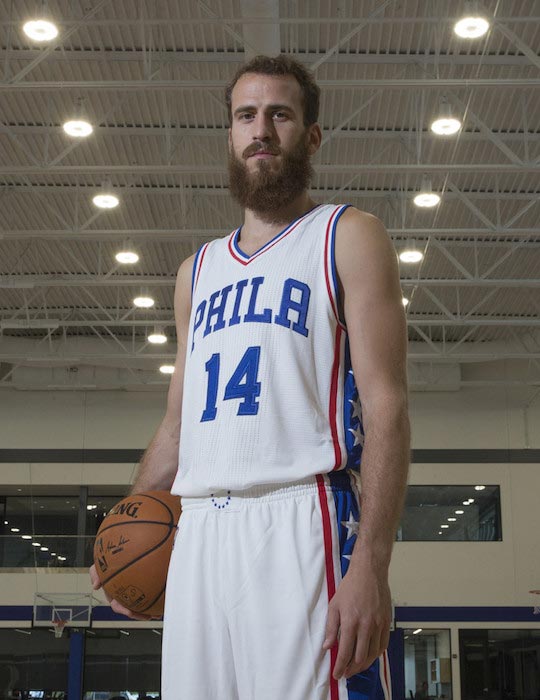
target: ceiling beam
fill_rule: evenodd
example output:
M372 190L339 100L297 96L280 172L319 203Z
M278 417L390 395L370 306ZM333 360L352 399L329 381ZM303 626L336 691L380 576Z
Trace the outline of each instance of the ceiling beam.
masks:
M175 286L176 275L165 276L147 275L88 275L72 273L68 274L24 274L0 275L0 289L28 289L38 287L112 287L119 286L138 287L143 286L164 287ZM402 277L401 285L420 287L490 287L513 288L540 288L540 278L522 279L489 279L471 276L470 278L425 278L421 279Z
M227 165L217 165L179 164L115 165L106 163L97 165L60 165L39 167L30 165L0 165L0 177L9 177L25 175L104 175L111 174L134 175L174 175L178 174L207 175L227 175ZM429 172L434 173L491 173L495 174L506 173L540 173L540 163L525 163L521 164L505 163L478 163L408 163L362 164L352 163L321 165L316 165L316 173L328 175L358 174L360 169L363 173L421 174Z
M55 329L59 327L72 328L87 328L91 326L111 328L152 328L156 325L164 327L175 325L174 314L173 310L161 308L160 313L168 316L159 318L145 319L116 320L112 319L98 319L94 316L89 319L70 320L57 317L43 318L26 320L22 319L4 320L0 318L0 330L26 330ZM406 322L409 327L451 327L455 328L468 327L506 327L510 326L521 327L540 327L540 318L535 317L529 318L507 316L471 317L454 317L450 318L425 314L417 315L412 314L407 316ZM50 309L51 313L58 314L58 309ZM73 313L70 308L69 313ZM0 338L0 348L2 343Z
M97 135L111 135L115 137L163 137L167 135L177 137L212 137L225 140L228 132L228 127L223 126L199 127L179 124L165 125L153 125L142 124L133 126L119 125L96 125L93 132ZM419 137L424 141L440 143L442 138L427 129L419 131L415 129L392 129L388 128L372 129L355 129L342 129L333 136L333 140L340 139L368 140L379 139L387 139L399 137L415 139ZM18 124L6 123L0 126L0 133L8 131L15 135L50 135L55 134L65 137L64 131L61 124L52 125ZM519 131L513 132L492 130L491 133L497 136L502 142L533 143L540 143L540 133L532 131L525 133ZM484 142L488 139L481 131L468 131L462 130L459 136L460 142ZM333 132L336 127L323 127L322 132L324 136Z
M228 82L221 80L64 80L56 81L23 81L16 83L5 81L0 81L0 92L56 92L60 90L109 91L161 91L170 90L176 92L180 90L223 90ZM503 87L514 88L525 88L540 87L540 78L447 78L436 79L422 78L387 78L385 79L343 79L319 80L318 84L321 89L370 89L377 88L406 90L414 88L445 90L449 88L492 88L499 89Z
M0 230L0 240L4 239L19 240L31 238L45 239L102 240L138 240L190 242L194 239L207 239L221 237L231 232L222 228L204 229L181 229L177 228L165 229L150 228L146 229L87 229L81 232L74 229L10 229ZM494 229L478 228L411 228L405 227L401 228L387 227L388 232L392 237L405 239L413 237L425 240L434 237L478 238L480 243L483 237L494 238L501 237L505 238L522 237L528 238L540 237L540 227L516 228L511 229L500 227Z
M527 66L531 64L527 57L517 54L484 55L480 57L474 54L438 53L371 53L341 52L333 55L332 64L397 65L411 64L416 65L468 65L477 66L481 59L482 65L511 66ZM121 50L107 49L92 50L64 47L51 53L48 57L48 61L75 62L142 62L144 52L142 48ZM154 51L154 59L161 64L178 63L221 63L240 64L246 62L246 54L242 51L184 51L166 48ZM9 51L0 47L0 62L9 53L10 60L22 61L35 59L42 52L37 49L20 49L11 46ZM298 60L309 66L319 60L325 54L317 53L303 53L294 55ZM350 25L351 20L345 22ZM122 22L122 26L129 24Z

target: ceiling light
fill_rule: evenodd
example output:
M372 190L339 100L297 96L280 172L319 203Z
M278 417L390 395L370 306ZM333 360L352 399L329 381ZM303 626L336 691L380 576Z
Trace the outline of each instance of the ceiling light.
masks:
M475 502L473 498L470 498L469 500L469 504L471 504Z
M449 528L449 525L445 524L444 524L440 525L441 530L442 529L445 529Z
M56 558L60 561L66 561L66 557L60 556L59 556Z
M138 254L132 251L122 251L115 254L115 259L119 262L123 264L132 264L138 262L139 258Z
M485 489L486 487L483 485L476 485L475 488L476 491L481 491Z
M410 249L406 249L400 253L399 257L401 261L408 263L414 263L418 262L422 260L424 256L422 252L418 250Z
M444 136L456 134L461 127L461 121L455 117L448 102L444 96L440 102L437 116L431 124L430 127L435 134Z
M439 531L438 534L441 535L443 534L442 531Z
M423 208L431 208L439 204L441 200L440 196L434 192L427 192L423 191L416 195L413 201L416 206Z
M66 121L63 125L64 132L70 136L77 138L81 138L89 136L93 132L93 128L91 124L84 120L69 120L71 121Z
M485 18L478 16L469 16L471 17L466 17L458 21L454 26L454 31L459 37L472 39L480 37L487 33L489 27L489 23Z
M413 635L414 635L418 634L422 632L422 628L420 628L413 631Z
M40 551L49 551L49 548L47 547L40 547Z
M148 336L148 341L153 344L163 344L167 342L167 337L160 328L155 328L153 333Z
M450 522L456 522L457 520L457 519L453 517L451 517L447 518L447 521Z
M21 539L28 540L33 538L29 535L24 535L20 537L23 538Z
M37 42L43 42L50 41L57 37L59 32L57 26L51 21L43 19L29 20L23 26L23 31L29 38Z
M436 134L445 136L454 134L458 132L461 127L461 121L454 117L441 117L433 121L430 126L431 130Z
M138 307L143 308L149 308L153 306L156 301L150 297L144 296L140 296L133 299L133 304Z
M456 509L455 514L460 514L458 515L464 514L464 511L462 510L457 510Z
M17 533L21 531L20 530L19 528L11 528L11 532Z
M111 209L116 207L119 203L119 198L115 195L109 192L104 192L94 196L92 200L95 206L105 209Z
M410 302L410 300L408 298L404 297L402 297L402 303L405 308Z
M40 543L36 542L32 542L32 546L36 547L40 547L41 545Z
M174 372L174 365L164 365L160 366L159 371L164 374L173 374Z

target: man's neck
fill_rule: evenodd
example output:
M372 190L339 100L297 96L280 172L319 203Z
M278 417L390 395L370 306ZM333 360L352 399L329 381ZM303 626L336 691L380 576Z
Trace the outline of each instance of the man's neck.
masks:
M306 191L288 205L278 210L270 216L248 209L244 211L244 221L241 232L241 239L245 246L249 245L250 241L264 242L269 240L288 224L301 216L310 210L316 205L309 195Z

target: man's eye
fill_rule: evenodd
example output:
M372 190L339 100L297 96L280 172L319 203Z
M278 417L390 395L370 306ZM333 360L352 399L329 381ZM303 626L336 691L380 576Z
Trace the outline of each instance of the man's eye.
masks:
M274 115L275 118L280 119L287 118L287 114L285 112L281 112L281 111L279 112L275 112Z
M243 113L239 115L239 119L242 120L248 120L248 119L252 118L253 115L250 113Z

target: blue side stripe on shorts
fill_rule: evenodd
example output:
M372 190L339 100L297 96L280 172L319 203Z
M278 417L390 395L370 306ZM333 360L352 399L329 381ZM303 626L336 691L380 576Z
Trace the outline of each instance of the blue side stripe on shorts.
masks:
M352 475L345 469L327 474L331 486L335 504L340 553L341 571L343 577L347 573L352 553L357 537L360 512L355 493L351 484ZM384 694L380 680L379 669L379 658L368 669L347 679L348 700L384 700Z

